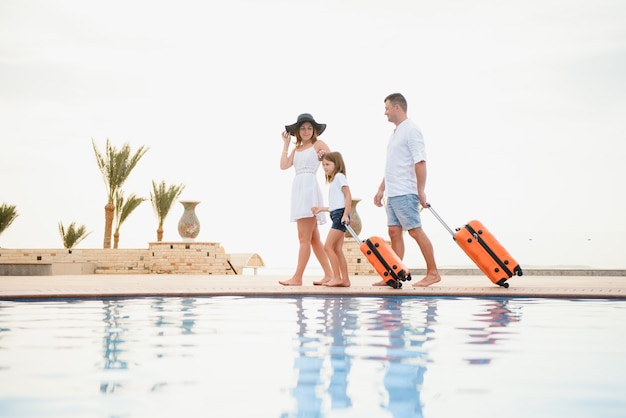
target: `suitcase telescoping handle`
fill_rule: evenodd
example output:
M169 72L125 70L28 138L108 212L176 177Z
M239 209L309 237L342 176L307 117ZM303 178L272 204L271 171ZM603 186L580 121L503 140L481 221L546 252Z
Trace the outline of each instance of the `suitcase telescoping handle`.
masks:
M439 221L448 231L452 236L453 238L455 237L455 233L443 220L434 209L433 209L431 204L429 203L427 203L427 207L431 212Z
M349 224L343 224L353 237L359 246L363 243L356 233L351 227Z

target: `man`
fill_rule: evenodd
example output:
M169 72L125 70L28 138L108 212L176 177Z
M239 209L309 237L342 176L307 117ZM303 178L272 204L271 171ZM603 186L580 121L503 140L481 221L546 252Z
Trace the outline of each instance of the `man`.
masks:
M388 223L388 232L393 249L400 258L404 257L405 248L403 236L403 230L407 230L409 235L416 241L422 253L426 263L426 276L412 286L425 287L438 282L441 278L436 265L433 248L431 242L421 227L419 204L424 207L428 207L425 191L427 172L424 140L421 132L414 122L407 117L407 102L402 94L394 93L385 98L385 114L390 122L396 126L387 146L387 157L384 177L374 198L374 204L379 207L383 206L382 200L385 192L387 196L386 208ZM373 284L383 286L385 282L381 281Z

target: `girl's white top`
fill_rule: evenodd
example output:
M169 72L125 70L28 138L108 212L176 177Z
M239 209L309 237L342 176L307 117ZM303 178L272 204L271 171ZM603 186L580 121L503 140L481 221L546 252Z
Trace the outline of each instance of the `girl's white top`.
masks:
M329 211L345 208L345 195L342 189L344 186L348 186L347 177L342 173L337 173L333 180L330 184L329 191Z

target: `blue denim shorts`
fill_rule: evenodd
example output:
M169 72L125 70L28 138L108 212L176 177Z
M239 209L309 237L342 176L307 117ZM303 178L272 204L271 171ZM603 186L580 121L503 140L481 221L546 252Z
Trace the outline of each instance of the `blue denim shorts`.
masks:
M419 209L419 198L417 194L409 194L407 195L395 196L387 198L386 210L388 221L388 226L401 226L405 230L409 230L422 227Z
M347 232L345 227L341 222L345 208L340 208L342 209L337 209L330 212L330 217L332 221L332 223L331 228L339 230L343 232Z

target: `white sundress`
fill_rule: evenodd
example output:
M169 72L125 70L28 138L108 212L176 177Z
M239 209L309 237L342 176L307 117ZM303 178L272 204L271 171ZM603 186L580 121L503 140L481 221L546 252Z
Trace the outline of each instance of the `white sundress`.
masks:
M293 163L296 173L292 186L291 205L291 221L294 222L302 218L308 218L314 216L311 209L314 206L322 206L324 205L322 192L317 179L317 171L320 165L315 148L311 147L302 151L296 151L294 154ZM323 211L316 216L318 224L322 225L326 223L326 217Z

